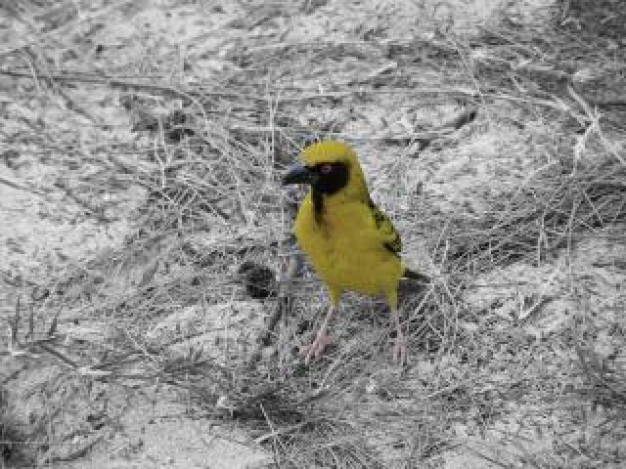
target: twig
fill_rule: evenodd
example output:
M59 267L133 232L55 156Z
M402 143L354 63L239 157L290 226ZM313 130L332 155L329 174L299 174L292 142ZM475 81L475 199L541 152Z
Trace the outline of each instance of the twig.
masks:
M271 438L273 439L281 435L285 435L302 428L310 423L306 421L293 425L289 426L276 430L275 429L255 439L254 442L260 445Z
M0 177L0 183L4 184L15 189L35 194L39 196L44 197L46 194L39 190L32 187L27 187L3 177Z
M40 462L40 464L44 464L46 465L53 464L57 462L65 462L75 460L83 457L97 444L104 439L104 435L99 435L95 438L94 438L81 447L71 452L66 455L61 455L57 456L53 455L48 455L43 458Z

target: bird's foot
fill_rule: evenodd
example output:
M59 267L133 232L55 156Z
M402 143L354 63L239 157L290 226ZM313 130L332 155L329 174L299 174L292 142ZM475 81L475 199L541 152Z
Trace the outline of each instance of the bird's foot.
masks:
M393 358L396 363L401 366L406 365L407 361L407 352L406 343L404 337L400 336L401 337L396 337L394 345L392 351Z
M322 354L326 346L333 344L335 342L330 337L324 334L325 335L318 335L311 345L303 347L302 351L301 353L305 354L305 364L309 365L311 361L317 360Z

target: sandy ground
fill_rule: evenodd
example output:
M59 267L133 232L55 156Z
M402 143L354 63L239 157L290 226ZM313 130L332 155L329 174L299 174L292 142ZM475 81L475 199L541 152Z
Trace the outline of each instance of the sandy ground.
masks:
M104 278L114 277L114 287L107 283L108 294L125 295L131 286L141 286L157 267L163 245L118 267L89 269L89 260L120 247L135 228L132 221L149 194L140 184L124 184L108 193L111 207L92 207L88 190L81 201L72 200L65 188L74 186L74 174L97 170L89 161L103 157L107 145L144 138L130 130L138 115L131 115L120 105L123 89L76 85L67 94L47 95L20 77L0 76L0 122L4 143L15 152L0 150L0 316L7 325L18 303L26 310L31 303L50 313L36 318L39 332L50 326L55 313L69 349L93 342L105 349L119 331L104 317L90 317L90 298L101 293ZM140 71L190 83L225 80L237 67L230 53L248 40L257 49L279 43L347 42L377 35L387 41L436 36L440 27L466 38L499 21L505 8L521 22L540 24L549 17L545 2L522 1L512 8L507 2L477 0L440 2L382 1L341 2L332 1L295 6L258 7L245 3L204 2L179 5L174 2L103 3L83 8L78 16L61 28L52 27L55 21L63 23L63 7L46 17L38 16L35 3L5 18L0 33L3 52L29 44L41 25L52 23L39 46L63 69L94 71L120 76ZM185 394L162 383L131 381L113 386L83 382L48 387L42 385L69 365L55 356L10 350L10 327L0 337L2 377L12 397L21 405L13 418L26 422L45 409L73 408L63 425L79 429L73 439L66 436L48 457L57 461L44 467L142 468L165 467L249 468L271 466L273 458L267 446L261 446L242 424L208 418ZM403 215L415 208L409 192L398 193L397 187L421 190L422 198L445 209L464 206L481 211L481 193L506 191L526 178L531 164L522 157L536 145L515 123L514 110L503 103L486 111L478 126L413 159L410 148L387 150L379 138L446 121L459 110L453 99L437 105L420 96L381 95L354 110L341 129L344 135L353 136L376 200L393 213L401 233L412 232L405 241L408 262L436 273L417 231ZM542 353L554 360L545 341L571 319L571 272L604 280L586 300L593 314L604 314L619 302L624 278L611 267L626 255L626 248L610 241L617 235L607 229L600 238L586 240L561 259L539 265L518 264L491 272L476 281L485 287L467 293L465 300L475 310L489 308L501 334L488 339L479 335L484 324L467 322L461 325L469 335L475 329L477 347L498 349L498 341L511 341L520 350L514 359L521 366L537 366L533 358ZM545 409L523 396L486 427L460 422L451 430L456 436L455 446L442 452L438 466L448 469L502 467L493 461L512 461L553 444L566 424L564 414L541 415ZM231 328L230 337L236 343L264 314L257 303L233 299L207 316L201 309L183 305L176 316L157 319L150 329L150 339L166 341L185 327L202 333L194 339L196 344L219 343L224 322ZM76 134L84 160L73 161L55 149L54 135ZM72 306L59 312L42 292L62 290L65 298L73 298ZM311 108L303 111L302 121L335 117L341 110ZM515 380L515 370L485 370L485 382ZM437 78L427 59L413 70L425 84ZM347 81L362 64L353 57L340 57ZM20 137L23 126L35 131L46 128L46 138L39 141ZM312 89L325 90L329 77L308 77ZM517 321L525 322L518 336L507 337L508 326ZM599 352L607 357L618 353L608 339ZM435 372L423 364L407 381ZM562 373L560 361L535 373ZM459 364L449 358L450 381L465 379L453 372ZM550 127L551 123L538 119L525 125ZM228 352L216 346L215 359L225 358ZM546 300L545 307L533 308L528 303ZM29 89L17 100L12 92ZM388 467L402 467L392 459ZM541 426L545 435L532 430Z

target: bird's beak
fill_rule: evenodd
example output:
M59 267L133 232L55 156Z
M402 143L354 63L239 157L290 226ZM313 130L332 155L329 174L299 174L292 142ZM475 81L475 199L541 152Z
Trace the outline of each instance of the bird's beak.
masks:
M299 165L295 165L288 170L284 175L282 181L282 185L299 184L306 184L313 185L317 181L318 175L314 172L304 166Z

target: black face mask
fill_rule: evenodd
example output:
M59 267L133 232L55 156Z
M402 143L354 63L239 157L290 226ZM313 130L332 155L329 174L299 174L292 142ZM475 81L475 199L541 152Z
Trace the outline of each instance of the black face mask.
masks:
M311 186L312 190L312 197L316 221L320 223L323 209L323 199L324 195L332 195L345 187L349 179L349 170L347 164L340 162L334 162L332 163L321 163L311 166L298 166L288 171L283 178L283 185L292 184L307 184Z
M294 184L307 184L311 186L315 192L327 195L332 195L347 185L349 177L349 171L347 165L341 162L335 162L333 163L322 163L311 166L297 166L289 170L283 177L283 185Z

